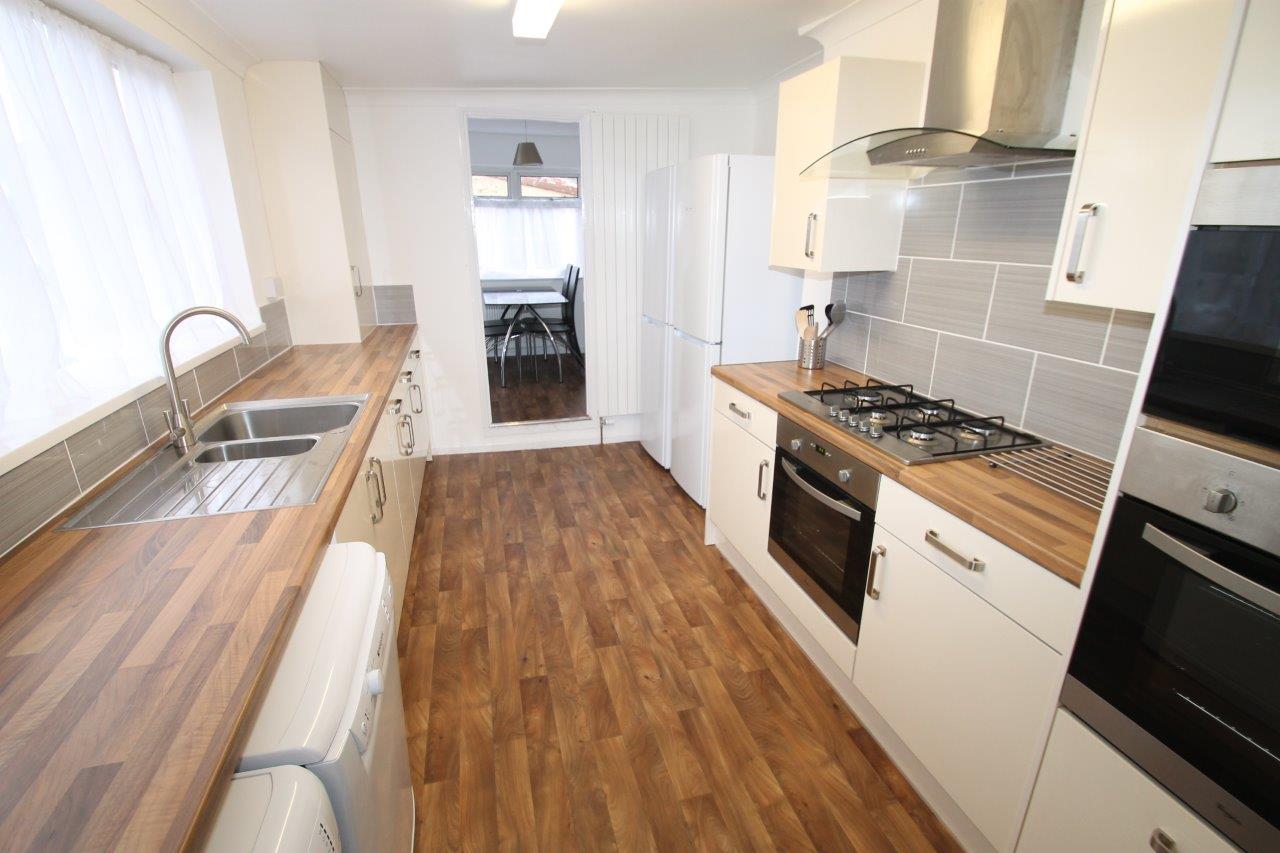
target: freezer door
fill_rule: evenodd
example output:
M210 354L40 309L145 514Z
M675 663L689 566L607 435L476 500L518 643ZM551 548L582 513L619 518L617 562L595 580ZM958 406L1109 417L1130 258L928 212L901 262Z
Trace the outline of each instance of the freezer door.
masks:
M641 442L646 451L664 468L670 468L671 437L670 424L670 353L672 334L671 328L657 319L646 316L641 321Z
M671 325L697 339L718 343L721 339L729 171L727 155L713 155L695 159L676 166L676 217L673 249L675 276Z
M678 484L701 506L706 507L709 446L709 417L711 401L711 368L720 362L720 346L691 337L676 329L672 335L671 450L671 472Z
M672 242L674 219L673 215L675 167L667 167L649 172L646 178L644 250L643 261L642 314L665 324L670 322L672 290Z

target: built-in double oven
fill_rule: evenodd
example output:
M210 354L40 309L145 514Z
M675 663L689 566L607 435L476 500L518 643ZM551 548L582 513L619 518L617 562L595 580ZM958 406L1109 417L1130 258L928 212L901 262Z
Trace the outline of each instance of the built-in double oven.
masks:
M1170 313L1161 335L1141 424L1133 440L1063 691L1063 704L1237 845L1247 850L1280 850L1280 534L1280 228L1218 221L1197 226L1189 235Z
M768 551L839 628L856 643L872 546L879 475L875 470L784 417L778 420Z

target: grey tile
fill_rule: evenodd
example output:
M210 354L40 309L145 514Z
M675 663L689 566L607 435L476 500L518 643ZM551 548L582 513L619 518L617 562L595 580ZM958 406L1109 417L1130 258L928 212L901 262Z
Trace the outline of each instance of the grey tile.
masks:
M832 332L827 341L827 360L861 372L865 372L868 337L870 318L863 314L848 313L840 325Z
M897 269L893 271L847 273L847 287L845 292L846 308L850 310L898 321L902 321L907 289L908 274L911 263L911 258L900 258Z
M1129 311L1117 310L1112 321L1105 352L1102 360L1104 364L1121 369L1135 371L1139 370L1152 327L1153 315Z
M206 406L240 381L233 349L229 350L195 367L196 380L199 387L202 400Z
M995 264L932 260L916 258L912 260L904 321L915 325L982 338L996 273Z
M170 408L167 386L162 386L149 392L138 401L145 430L149 442L154 441L168 432L162 413ZM188 371L178 377L179 394L188 400L191 411L195 412L202 406L193 371Z
M954 258L1050 265L1052 261L1067 190L1068 175L1050 177L984 182L965 185L957 227Z
M1110 460L1115 457L1136 382L1136 376L1103 367L1065 360L1046 355L1037 357L1023 428L1084 451Z
M930 393L933 397L953 398L961 408L989 416L1004 416L1013 426L1019 422L1024 408L1034 357L1032 352L943 334L940 340Z
M1039 351L1094 362L1100 359L1111 312L1107 309L1044 300L1050 268L1001 266L997 276L990 317L985 337L989 340L1025 347Z
M412 285L381 285L373 288L374 300L378 324L403 324L416 323L415 303Z
M356 303L357 321L360 326L371 326L376 324L375 294L378 288L365 284L362 294L356 297Z
M261 307L260 311L266 326L266 340L270 356L273 357L292 345L291 333L289 327L286 304L284 300L277 300Z
M79 490L65 444L61 443L0 476L0 506L5 508L0 514L0 554L6 552L78 496Z
M1037 175L1047 175L1070 174L1074 165L1074 157L1063 158L1015 164L1014 172L1016 176L1023 177Z
M938 187L915 187L907 190L900 255L951 258L957 215L962 189L958 184Z
M928 393L939 333L879 319L872 319L870 324L868 362L865 372L878 379L894 383L909 383L915 385L918 392Z
M68 438L66 442L79 483L87 490L145 447L148 443L137 401L119 409Z
M945 167L937 168L921 178L919 183L923 185L951 183L971 182L981 180L988 180L1011 177L1014 173L1013 166L987 166L966 168L956 167Z
M267 334L265 330L251 338L250 345L238 344L234 350L238 371L241 377L247 376L255 370L265 364L269 357L268 347L266 341Z

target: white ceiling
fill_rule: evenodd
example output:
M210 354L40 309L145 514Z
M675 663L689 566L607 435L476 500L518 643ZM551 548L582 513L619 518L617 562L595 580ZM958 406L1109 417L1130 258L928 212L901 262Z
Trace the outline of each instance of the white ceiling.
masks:
M520 87L524 88L739 87L751 86L818 52L816 41L797 35L797 29L849 5L850 0L566 0L546 42L513 39L510 22L513 0L199 0L202 9L246 49L261 59L320 59L345 87Z

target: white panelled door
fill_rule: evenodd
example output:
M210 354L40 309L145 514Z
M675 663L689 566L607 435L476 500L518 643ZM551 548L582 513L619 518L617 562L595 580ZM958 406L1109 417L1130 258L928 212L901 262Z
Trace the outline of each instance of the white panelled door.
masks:
M592 390L596 416L632 414L640 411L641 332L640 324L642 280L645 177L648 172L688 159L690 133L688 117L594 113L588 117L584 139L583 186L586 223L586 261L583 271L588 387Z

